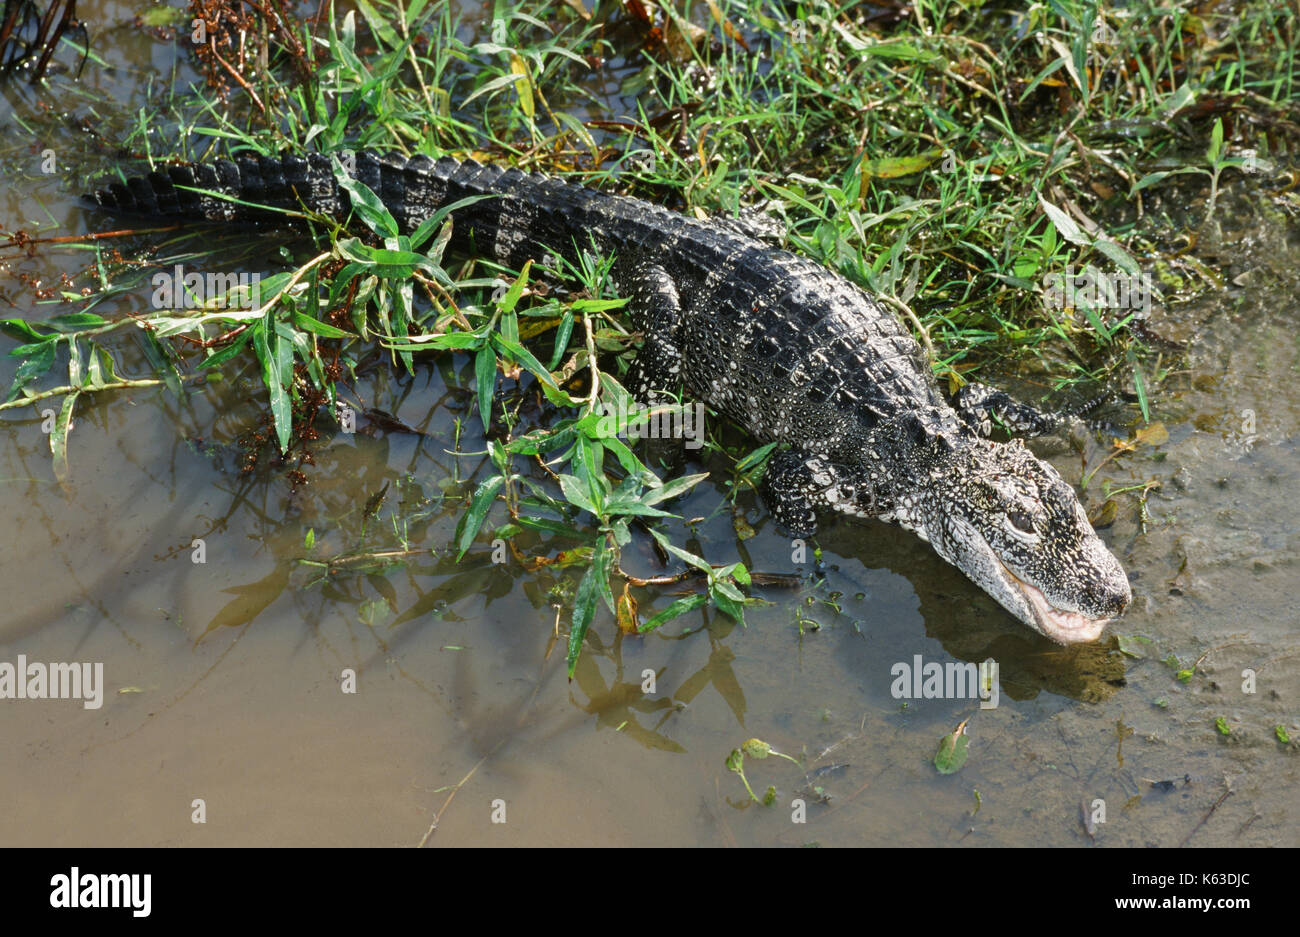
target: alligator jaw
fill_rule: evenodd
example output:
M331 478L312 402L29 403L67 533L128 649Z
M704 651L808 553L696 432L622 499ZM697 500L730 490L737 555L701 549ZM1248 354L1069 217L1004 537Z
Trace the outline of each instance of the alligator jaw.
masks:
M1086 643L1096 641L1106 627L1114 618L1090 618L1081 613L1062 610L1053 606L1041 590L1021 579L1003 564L1000 564L1009 584L1024 597L1035 619L1034 626L1046 636L1062 644Z

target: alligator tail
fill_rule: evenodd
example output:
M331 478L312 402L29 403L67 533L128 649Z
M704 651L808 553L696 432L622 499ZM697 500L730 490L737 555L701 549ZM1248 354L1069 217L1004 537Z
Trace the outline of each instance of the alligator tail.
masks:
M526 260L545 261L548 246L575 263L579 242L594 233L600 245L635 238L638 232L621 223L646 209L626 207L632 200L602 194L563 180L475 162L362 151L343 164L348 174L372 189L405 233L410 233L441 209L472 199L453 211L453 247L493 258L518 268ZM314 153L274 157L243 155L231 160L175 165L109 185L86 198L95 206L109 213L202 222L285 221L275 209L310 210L342 219L352 208L350 193L337 182L330 156Z

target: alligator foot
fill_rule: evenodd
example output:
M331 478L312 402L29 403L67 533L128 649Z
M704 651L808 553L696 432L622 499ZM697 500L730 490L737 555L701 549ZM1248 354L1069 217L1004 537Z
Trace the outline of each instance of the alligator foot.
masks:
M835 511L862 517L874 516L870 492L858 474L849 467L797 449L788 449L775 454L767 465L762 485L764 500L777 525L796 537L810 537L817 532L817 511Z
M980 383L970 383L961 388L954 397L953 404L954 408L964 421L983 436L990 436L995 422L1004 427L1013 436L1040 436L1054 432L1069 418L1070 414L1045 412L1016 400L1005 392Z

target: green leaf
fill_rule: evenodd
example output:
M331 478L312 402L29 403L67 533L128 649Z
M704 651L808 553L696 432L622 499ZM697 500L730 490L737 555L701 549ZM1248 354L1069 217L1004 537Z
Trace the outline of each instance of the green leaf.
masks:
M533 261L527 260L524 265L519 275L500 301L499 308L503 315L509 315L514 309L528 281L528 275Z
M561 489L566 499L572 504L598 517L600 513L590 497L588 486L579 479L571 475L560 473L559 477Z
M1150 423L1149 402L1148 395L1144 377L1140 363L1136 361L1135 356L1129 355L1133 367L1135 390L1143 417L1144 422Z
M242 332L227 346L211 354L197 366L201 369L208 369L217 367L241 352L244 347L253 336L255 328L248 328Z
M356 337L354 333L347 332L336 327L318 320L302 312L295 310L293 316L295 326L324 338L338 339Z
M108 324L105 319L96 314L87 312L78 312L51 317L41 323L64 333L68 333L101 326Z
M623 499L615 499L608 502L605 506L605 515L623 515L656 517L675 516L668 512L646 505L641 500Z
M675 478L658 488L653 489L639 499L642 504L651 505L678 496L708 477L707 472Z
M1090 246L1092 241L1065 212L1050 203L1039 192L1038 199L1044 211L1063 238L1071 243L1082 246Z
M447 205L440 209L433 215L422 223L411 236L410 241L412 248L418 250L434 229L438 228L450 214L462 208L484 199L500 197L495 194L482 194L463 198ZM451 230L450 223L445 226L445 233L450 239ZM439 251L436 256L441 256Z
M923 171L944 154L941 150L931 150L922 154L903 157L888 157L871 160L864 160L861 165L861 171L864 176L883 179L899 178L909 176Z
M38 332L31 323L21 318L0 319L0 331L19 341L43 342L49 338L49 334Z
M338 252L346 259L361 264L379 277L396 280L408 280L417 268L429 273L441 282L448 281L445 272L425 256L414 252L370 247L355 237L338 241Z
M68 445L68 436L72 427L72 419L73 409L80 392L75 391L65 396L53 430L50 435L53 471L56 479L60 484L65 483L69 475L69 467L67 451Z
M702 558L677 547L670 542L665 535L652 528L650 532L665 550L708 574L713 574L712 566Z
M707 595L702 593L697 595L690 595L683 599L679 599L647 621L642 621L641 626L637 630L637 634L644 634L679 617L709 603Z
M676 600L667 607L640 625L637 633L647 633L684 614L707 604L709 600L706 594L701 593Z
M1206 173L1203 169L1185 167L1173 170L1152 172L1133 184L1129 193L1130 197L1140 191L1159 182L1169 176L1188 173Z
M575 596L567 656L568 674L569 680L573 678L577 662L586 633L594 617L597 601L602 591L608 591L607 566L602 560L607 548L607 538L602 534L596 544L592 565L588 568L579 585Z
M284 357L281 351L281 339L274 329L269 309L265 317L253 327L253 345L262 367L264 383L268 391L272 416L282 454L288 450L292 429L292 409L290 397L285 388L286 382L282 367ZM292 376L291 356L293 350L289 347L290 363L288 378Z
M479 96L493 92L522 80L526 82L528 76L521 74L510 74L501 76L488 82L473 92L462 101L460 105L462 109L466 107Z
M547 369L548 372L558 366L567 349L574 323L574 315L572 309L566 309L556 330L555 344L552 356Z
M587 535L578 528L561 521L553 519L521 514L517 516L516 521L520 526L542 532L573 538L580 538Z
M1133 276L1138 276L1141 270L1134 258L1117 243L1106 238L1099 238L1092 245L1125 272Z
M480 483L472 498L470 508L463 516L458 526L457 537L457 544L459 548L458 559L462 558L478 533L490 508L505 480L502 475L495 475Z
M946 775L955 773L962 767L967 759L969 739L965 732L969 720L965 720L951 733L943 737L940 742L938 751L935 756L934 763L939 773Z
M710 588L710 595L716 606L723 612L740 624L744 625L744 606L743 597L735 587L726 582L714 582ZM739 600L735 597L739 595Z
M490 347L484 346L478 352L475 363L476 384L480 413L485 431L489 430L497 369L497 359L495 353Z
M174 362L167 348L163 346L153 332L145 330L140 330L140 337L141 348L150 366L155 373L161 375L168 389L174 395L180 398L182 391L182 383Z
M59 339L51 338L35 344L24 346L26 357L18 367L7 400L16 399L23 385L44 374L52 367Z
M347 174L341 166L335 165L335 176L339 186L350 194L352 209L368 227L384 238L395 238L399 232L397 223L376 193L363 183Z
M777 447L778 443L774 442L765 445L752 452L740 461L736 467L738 471L744 472L762 462Z
M1221 119L1216 118L1214 126L1212 130L1210 144L1207 153L1207 160L1212 165L1218 163L1223 150L1223 127Z
M518 362L542 382L544 387L564 396L564 402L569 402L568 395L563 393L555 382L549 371L520 343L498 333L491 336L491 341L498 349Z
M469 350L483 347L485 343L483 338L473 333L465 332L451 332L442 334L431 334L412 336L404 343L391 344L385 343L385 347L415 351L430 349Z

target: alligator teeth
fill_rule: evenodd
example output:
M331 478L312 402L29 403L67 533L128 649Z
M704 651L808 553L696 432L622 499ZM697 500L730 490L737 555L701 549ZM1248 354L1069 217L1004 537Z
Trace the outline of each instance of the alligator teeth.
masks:
M1104 629L1113 619L1109 618L1093 619L1081 613L1059 609L1053 606L1041 590L1021 579L1004 565L1002 567L1010 581L1027 600L1037 622L1038 629L1045 635L1062 644L1086 643L1097 640Z

